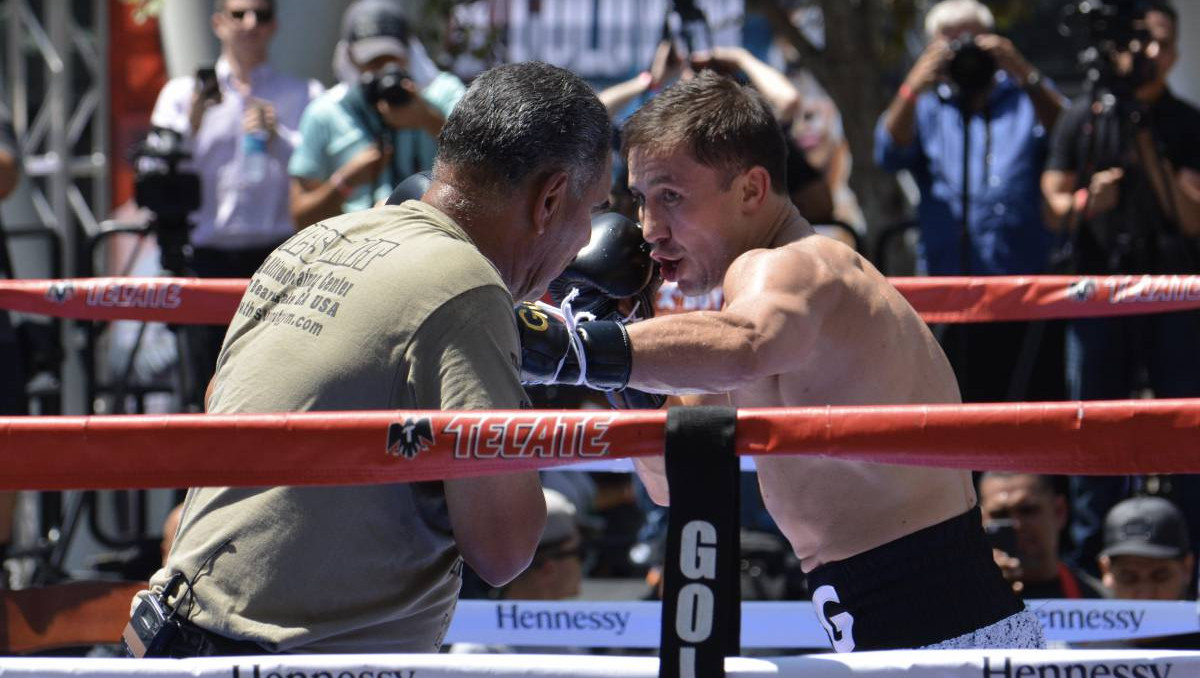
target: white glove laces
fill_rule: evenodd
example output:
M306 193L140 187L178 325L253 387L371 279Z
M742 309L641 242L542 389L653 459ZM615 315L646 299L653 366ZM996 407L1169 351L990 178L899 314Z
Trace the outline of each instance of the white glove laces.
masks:
M579 368L579 375L573 385L578 386L591 386L586 382L587 362L582 339L576 329L578 323L596 320L595 315L587 311L582 311L576 314L572 307L573 300L579 296L580 289L574 286L563 300L559 310L562 315L568 334L571 350L575 355ZM567 356L565 355L559 363L556 375L560 373Z
M632 310L620 322L624 325L630 324L632 322L636 321L637 317L637 313L643 301L640 298L635 301Z

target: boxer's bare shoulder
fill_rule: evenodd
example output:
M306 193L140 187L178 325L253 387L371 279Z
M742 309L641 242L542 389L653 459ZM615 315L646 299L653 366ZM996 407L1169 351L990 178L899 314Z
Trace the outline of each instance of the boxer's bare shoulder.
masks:
M733 405L743 407L959 402L955 375L924 323L902 297L870 263L840 243L818 235L803 235L770 249L750 250L733 262L725 278L726 312L744 318L760 327L779 327L788 340L769 342L764 350L777 369L729 393ZM975 504L967 473L860 463L824 458L785 456L759 458L760 480L766 505L808 568L859 553L964 512Z

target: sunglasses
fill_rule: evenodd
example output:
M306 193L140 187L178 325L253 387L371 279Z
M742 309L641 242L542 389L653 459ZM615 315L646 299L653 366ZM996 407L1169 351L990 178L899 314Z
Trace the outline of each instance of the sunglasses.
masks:
M272 22L274 18L274 9L248 9L246 10L234 10L228 11L228 15L233 19L237 21L242 21L247 14L254 14L258 24L267 24Z

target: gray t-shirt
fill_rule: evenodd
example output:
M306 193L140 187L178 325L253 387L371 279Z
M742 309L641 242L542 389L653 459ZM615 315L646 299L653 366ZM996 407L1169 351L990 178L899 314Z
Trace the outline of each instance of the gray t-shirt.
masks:
M512 311L513 301L497 271L453 221L426 203L412 202L351 213L306 228L276 249L253 276L224 341L208 409L216 413L324 410L419 409L511 409L529 406L519 380L519 341ZM453 539L441 482L333 487L196 488L189 492L178 537L165 567L150 582L160 588L174 571L196 577L193 623L231 638L258 640L270 650L290 652L436 652L452 615L460 583L461 560ZM178 601L188 610L186 594Z

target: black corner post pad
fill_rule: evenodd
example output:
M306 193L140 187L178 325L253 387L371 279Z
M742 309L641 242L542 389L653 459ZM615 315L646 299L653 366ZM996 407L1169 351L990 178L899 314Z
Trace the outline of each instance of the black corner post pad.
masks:
M725 678L724 657L740 655L740 626L739 463L735 448L736 409L726 407L676 407L669 410L666 425L665 462L671 501L665 555L659 678Z

